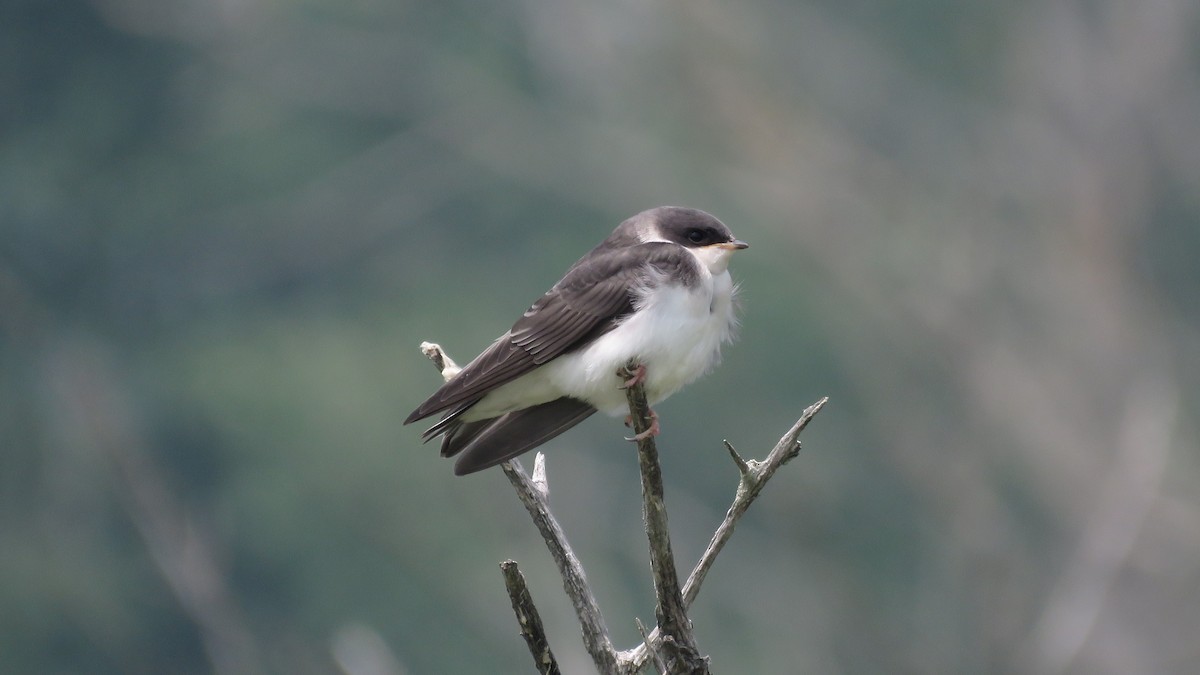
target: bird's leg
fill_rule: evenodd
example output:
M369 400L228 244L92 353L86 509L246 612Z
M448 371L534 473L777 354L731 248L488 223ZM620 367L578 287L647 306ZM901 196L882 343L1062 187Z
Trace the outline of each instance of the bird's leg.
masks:
M629 389L636 385L645 381L646 375L646 368L643 364L639 364L631 370L626 369L624 372L631 376L624 381L621 387L623 389Z
M649 427L645 431L638 433L631 437L625 437L625 440L633 442L641 441L648 437L655 437L659 435L660 431L660 427L658 419L658 414L651 408L649 412L651 423ZM626 426L632 426L632 421L631 416L626 416Z
M623 377L628 376L623 382L621 389L629 389L645 382L647 370L644 364L639 363L632 368L624 367L618 371L618 375ZM646 438L659 435L660 429L657 413L652 409L647 408L651 423L646 430L632 436L625 439L632 442L640 441ZM632 416L626 416L625 423L627 427L633 427Z

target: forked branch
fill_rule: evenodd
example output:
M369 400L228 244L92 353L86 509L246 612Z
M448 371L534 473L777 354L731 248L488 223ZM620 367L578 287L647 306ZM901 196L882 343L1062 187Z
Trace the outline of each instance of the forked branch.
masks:
M626 652L615 651L583 569L549 508L544 456L537 452L533 479L528 476L516 459L501 465L546 543L561 573L565 590L573 603L581 625L585 647L602 675L632 675L644 668L652 656L662 657L656 664L670 673L708 673L708 661L698 651L686 611L699 594L700 587L717 556L732 535L735 526L778 469L800 453L799 434L828 401L826 397L809 406L763 461L743 459L727 440L725 446L738 469L739 481L734 500L686 583L680 587L672 553L663 494L661 470L654 435L648 432L654 422L642 384L636 383L628 389L631 418L637 437L643 489L643 511L650 545L652 570L658 599L656 611L657 626L648 635L643 632L643 643ZM537 614L526 590L519 606L516 598L523 589L510 587L514 608L540 673L555 665L539 621L535 627L527 618ZM437 344L421 343L422 352L433 361L448 381L460 369Z

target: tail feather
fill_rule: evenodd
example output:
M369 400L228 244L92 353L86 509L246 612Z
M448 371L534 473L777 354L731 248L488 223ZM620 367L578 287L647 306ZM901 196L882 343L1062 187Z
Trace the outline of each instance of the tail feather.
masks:
M477 400L471 400L457 405L443 416L441 420L422 433L422 442L425 443L437 436L447 434L456 428L465 424L457 419L477 402Z
M463 475L485 469L517 456L544 443L566 431L597 411L590 404L573 398L563 397L553 401L505 414L496 418L471 422L452 421L444 427L441 454L447 457L462 454L455 463L454 474Z

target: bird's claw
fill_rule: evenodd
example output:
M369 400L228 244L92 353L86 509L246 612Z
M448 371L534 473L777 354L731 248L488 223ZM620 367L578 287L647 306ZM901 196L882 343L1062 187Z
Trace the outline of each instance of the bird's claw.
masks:
M636 385L645 381L646 375L646 366L639 364L631 370L623 370L624 373L631 376L624 380L621 389L629 389Z
M625 437L625 440L631 442L638 442L647 438L659 436L660 431L660 427L657 413L651 409L649 412L651 423L647 429L630 437ZM632 426L632 422L631 417L627 416L626 421L626 426Z

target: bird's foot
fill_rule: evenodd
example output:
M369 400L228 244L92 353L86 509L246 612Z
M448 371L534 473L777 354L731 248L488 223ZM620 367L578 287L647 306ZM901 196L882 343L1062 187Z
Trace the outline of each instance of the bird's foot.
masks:
M622 368L620 375L629 375L628 379L625 379L621 387L623 389L629 389L640 383L644 382L646 377L646 366L639 364L631 370Z
M637 442L645 439L649 437L654 437L658 436L660 432L660 428L658 415L652 408L649 412L651 423L649 428L631 437L625 437L625 440L632 442ZM626 416L626 426L632 426L632 421L630 416Z

